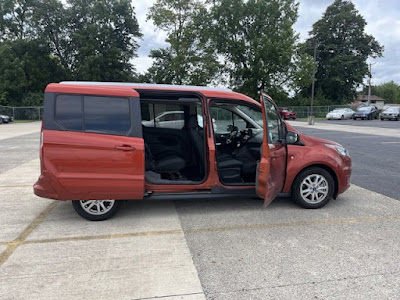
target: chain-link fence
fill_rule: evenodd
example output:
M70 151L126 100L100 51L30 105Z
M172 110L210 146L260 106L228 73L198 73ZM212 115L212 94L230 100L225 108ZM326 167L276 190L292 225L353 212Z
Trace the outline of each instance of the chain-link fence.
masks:
M38 121L42 119L43 111L43 107L20 107L0 106L0 114L14 117L14 120L38 120ZM313 115L318 118L325 118L326 114L334 109L339 108L351 108L351 105L331 105L327 106L313 106ZM289 106L287 107L298 113L297 114L298 118L306 118L310 116L311 112L311 106Z
M327 106L313 106L312 113L315 117L320 118L324 118L328 112L329 112L337 108L351 108L351 106L347 105L331 105ZM310 116L311 114L311 106L290 106L286 107L289 108L296 112L297 112L297 117L300 118L306 118Z
M29 120L33 121L36 120L38 121L42 119L43 111L43 107L16 107L4 106L0 106L0 114L5 115L11 116L16 120Z

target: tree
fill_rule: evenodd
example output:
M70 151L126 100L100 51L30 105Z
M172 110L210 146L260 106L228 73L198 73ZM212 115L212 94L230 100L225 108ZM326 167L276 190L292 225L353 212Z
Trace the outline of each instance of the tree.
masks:
M211 46L207 30L207 25L209 22L207 11L203 3L196 0L159 0L149 9L148 19L152 19L155 25L159 28L166 31L168 35L166 41L170 44L168 47L156 50L152 50L150 55L155 61L148 71L147 77L151 82L160 83L206 85L212 81L219 70L219 65L215 51Z
M35 0L0 0L0 42L6 41L21 40L27 38L32 38L33 34L34 34L32 26L32 19L33 11L35 7Z
M41 105L40 95L48 83L67 80L128 81L132 79L135 71L130 61L136 54L138 46L136 39L142 36L130 0L95 0L91 1L77 0L69 0L65 6L60 0L0 0L0 104L7 105Z
M257 99L257 90L261 88L265 89L272 95L280 94L283 89L287 86L291 79L290 75L293 67L293 56L297 37L292 28L297 19L298 4L291 0L214 0L211 8L213 32L212 37L217 50L223 57L225 61L225 66L228 71L231 87Z
M310 55L313 53L315 45L317 48L317 60L318 64L315 88L321 90L325 96L337 104L351 101L354 97L356 87L362 84L363 79L369 72L366 60L370 57L378 57L382 56L383 48L375 39L374 37L365 33L366 20L359 13L352 2L344 0L335 0L326 10L321 19L314 23L310 38L305 42L305 47ZM310 95L310 89L306 88L303 92Z
M142 36L140 32L133 8L130 0L94 0L90 1L82 0L68 0L69 7L68 10L69 24L71 32L69 37L72 54L71 72L74 79L83 80L112 81L123 81L130 80L134 72L134 68L130 61L136 54L138 47L136 39Z
M23 104L36 105L41 105L42 97L37 97L36 93L42 92L47 84L52 81L62 79L65 74L59 66L58 61L51 53L51 50L41 36L37 34L37 31L33 21L33 16L36 8L37 2L30 0L0 0L0 30L1 34L0 41L0 104L5 105L19 105Z
M20 40L11 42L4 42L0 44L0 104L16 106L21 105L41 105L42 97L34 103L24 103L25 98L30 93L42 92L47 84L53 81L63 80L64 73L59 64L57 59L51 55L50 48L36 40Z
M383 83L372 87L372 94L376 95L384 99L386 103L400 103L400 86L396 83L394 81L390 81L390 82Z

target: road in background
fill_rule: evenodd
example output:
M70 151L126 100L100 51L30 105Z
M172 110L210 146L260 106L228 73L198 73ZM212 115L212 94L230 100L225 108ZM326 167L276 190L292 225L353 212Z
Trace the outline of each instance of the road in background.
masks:
M400 129L400 121L381 121L380 119L374 120L361 120L359 119L355 120L351 119L349 120L316 120L316 125L321 124L330 124L341 125L360 126L369 127L390 128ZM306 123L308 121L304 120L298 120L298 121Z

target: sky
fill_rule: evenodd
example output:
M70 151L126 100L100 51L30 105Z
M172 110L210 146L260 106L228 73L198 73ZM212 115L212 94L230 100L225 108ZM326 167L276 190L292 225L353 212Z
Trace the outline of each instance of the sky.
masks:
M372 83L375 85L393 80L400 85L400 0L353 0L357 10L363 16L367 23L365 30L368 34L372 34L376 38L379 43L385 47L384 57L368 60L372 64ZM148 9L156 0L147 0L145 1L133 1L139 25L143 36L139 43L138 57L133 61L138 72L145 72L151 65L152 61L148 56L151 49L157 49L168 45L165 41L166 33L157 29L150 20L146 19ZM312 28L312 24L321 18L326 9L334 0L299 0L299 16L294 28L300 37L300 41L304 41L308 37L308 33Z

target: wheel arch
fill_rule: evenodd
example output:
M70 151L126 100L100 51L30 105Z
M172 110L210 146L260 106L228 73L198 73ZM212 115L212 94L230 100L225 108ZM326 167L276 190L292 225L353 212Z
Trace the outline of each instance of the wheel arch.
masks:
M293 194L293 184L297 179L300 175L301 173L308 169L317 167L321 168L325 170L332 176L335 186L334 188L333 199L336 199L338 194L338 177L334 170L330 166L323 164L311 164L313 165L308 165L301 169L296 175L293 179L290 189L291 194Z

